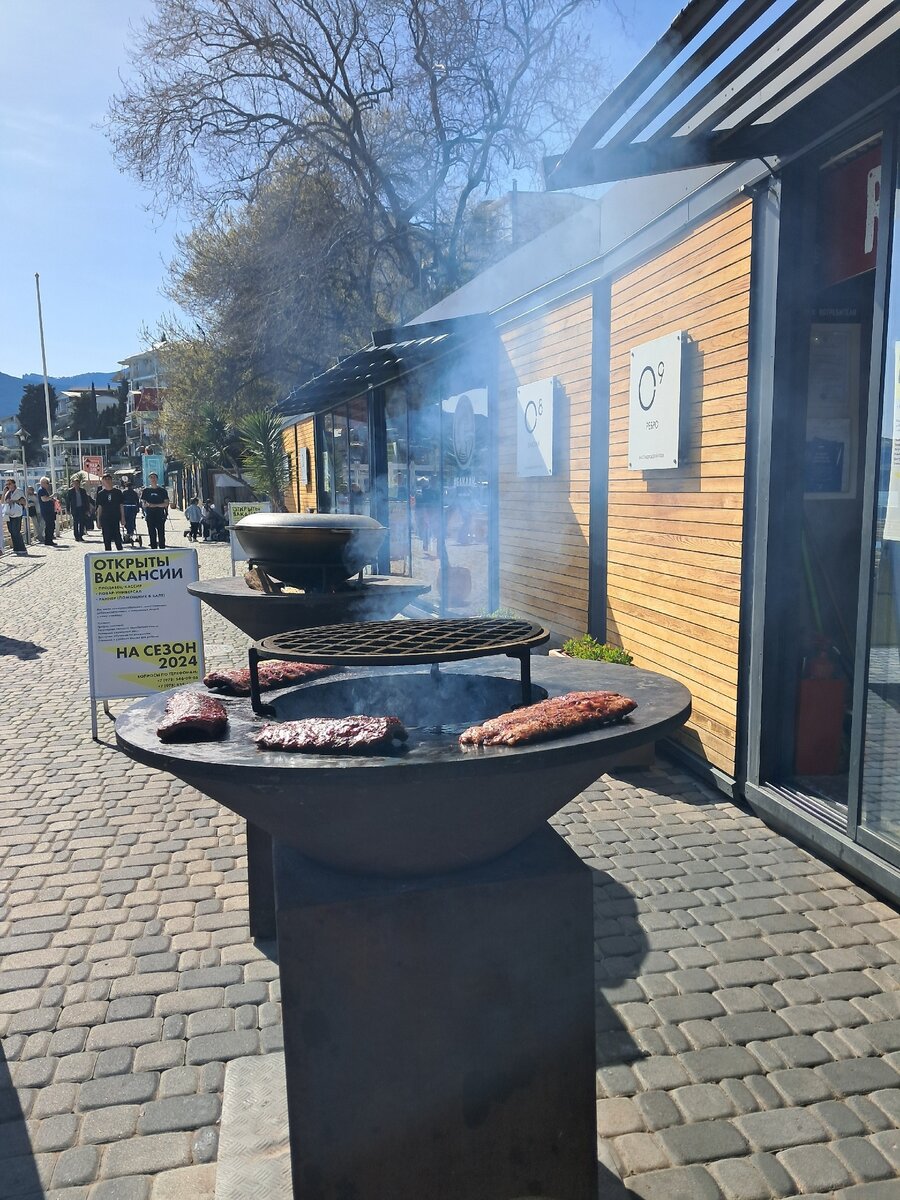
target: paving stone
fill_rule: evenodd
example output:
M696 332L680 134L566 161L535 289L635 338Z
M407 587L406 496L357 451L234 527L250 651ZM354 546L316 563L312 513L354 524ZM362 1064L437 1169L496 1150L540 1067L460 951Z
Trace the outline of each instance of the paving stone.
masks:
M724 1120L713 1120L694 1123L661 1130L657 1136L673 1163L683 1165L708 1163L720 1158L728 1158L743 1154L748 1150L747 1142L734 1125Z
M32 1137L32 1149L36 1152L49 1152L66 1150L73 1146L78 1130L78 1118L71 1114L60 1114L41 1121ZM0 1194L2 1194L2 1184L0 1184Z
M165 1172L154 1179L151 1200L213 1200L216 1175L215 1166L202 1164Z
M900 1129L894 1128L873 1133L869 1139L872 1144L891 1166L894 1173L900 1179Z
M92 1077L97 1057L96 1053L90 1052L81 1053L68 1055L58 1060L54 1076L54 1083L71 1082L80 1083Z
M689 1076L683 1064L675 1056L665 1056L661 1057L652 1057L635 1063L633 1069L634 1073L646 1090L666 1090L680 1086L689 1082Z
M206 987L200 988L183 989L160 995L156 1003L156 1014L167 1018L173 1014L188 1014L206 1009L220 1008L225 1003L226 989L222 987Z
M776 1197L793 1197L797 1194L793 1181L779 1161L770 1153L757 1153L749 1156L747 1160L762 1176L770 1187L772 1195Z
M131 1071L134 1057L134 1051L131 1047L120 1046L98 1052L94 1073L97 1078L104 1076L125 1074Z
M880 989L874 981L862 972L850 971L819 975L809 981L811 985L825 1000L836 999L847 999L860 996L867 996L877 993Z
M722 1200L722 1193L710 1173L700 1166L692 1166L658 1171L629 1179L628 1186L631 1192L644 1200Z
M829 1135L822 1123L808 1110L801 1108L794 1108L744 1115L736 1119L735 1124L754 1148L763 1151L773 1151L826 1141Z
M656 1171L669 1165L669 1161L661 1147L656 1134L637 1132L624 1135L615 1139L613 1143L615 1155L625 1175L636 1175L643 1172Z
M840 1191L837 1195L836 1200L896 1200L897 1194L896 1181L885 1181L858 1185Z
M832 1057L819 1041L815 1038L802 1035L791 1036L778 1038L774 1045L778 1054L786 1065L790 1067L814 1067L830 1061Z
M124 1104L142 1104L152 1099L156 1091L159 1077L154 1071L145 1073L106 1077L89 1081L81 1086L78 1096L78 1109L83 1112L89 1110Z
M199 1079L199 1068L191 1066L183 1066L163 1071L160 1077L159 1088L160 1098L179 1095L189 1095L197 1092Z
M88 1184L96 1177L100 1158L98 1150L92 1146L80 1146L66 1150L59 1155L53 1172L52 1181L54 1187L59 1188Z
M623 1097L598 1100L597 1107L598 1131L601 1137L614 1137L627 1133L641 1131L646 1128L644 1120L634 1101Z
M897 1166L900 1166L900 1159L893 1165L887 1161L871 1141L861 1137L852 1137L839 1140L830 1147L847 1167L857 1182L870 1182L897 1178ZM900 1146L900 1132L894 1131L898 1146Z
M190 1139L186 1133L165 1133L133 1138L112 1144L107 1151L104 1163L105 1173L112 1178L121 1175L149 1175L190 1165Z
M28 1088L33 1087L37 1088L46 1086L54 1076L57 1060L53 1056L44 1058L37 1058L14 1064L10 1071L11 1078L16 1087Z
M108 1005L105 1001L90 1001L82 1003L74 1004L62 1009L57 1022L57 1028L62 1029L79 1026L88 1027L101 1024L105 1018Z
M790 1029L777 1014L769 1012L751 1012L737 1015L725 1016L715 1020L714 1024L729 1042L739 1045L762 1040L776 1039L791 1033Z
M829 1063L818 1068L818 1072L838 1096L846 1096L856 1093L869 1093L880 1089L896 1087L900 1081L900 1076L888 1063L876 1058L868 1058Z
M90 1193L89 1200L150 1200L152 1183L152 1178L145 1175L138 1176L125 1176L114 1179L108 1179L95 1184ZM189 1196L185 1195L182 1200L189 1200Z
M678 1023L686 1020L705 1019L720 1015L725 1011L719 1001L706 990L655 1000L653 1006L665 1022Z
M219 1131L217 1127L206 1127L195 1132L191 1141L191 1153L195 1163L210 1163L216 1160L219 1142Z
M139 1134L152 1134L183 1130L193 1130L212 1124L219 1119L221 1104L219 1097L208 1094L199 1094L158 1100L146 1105L139 1120L138 1129Z
M678 1105L687 1121L692 1122L707 1121L731 1116L735 1113L734 1105L723 1090L715 1084L699 1084L679 1088L671 1093L671 1099Z
M718 1184L723 1195L729 1200L771 1200L772 1191L767 1181L756 1166L747 1158L734 1158L711 1163L709 1167L710 1174Z
M100 1051L117 1047L134 1047L145 1043L158 1041L162 1035L162 1019L158 1017L113 1021L107 1024L95 1026L90 1032L87 1042L87 1049Z
M792 1106L808 1105L820 1101L831 1100L832 1090L822 1078L812 1070L804 1068L786 1070L773 1072L768 1076L769 1082L773 1084L784 1097L786 1102Z
M146 1044L139 1047L135 1050L134 1067L135 1072L150 1071L161 1071L182 1065L184 1061L185 1049L185 1043L173 1040Z
M653 1131L668 1127L679 1123L681 1119L677 1108L665 1091L655 1090L639 1094L635 1099L634 1103L644 1122L647 1129Z
M738 1078L757 1073L758 1067L753 1057L743 1048L730 1046L718 1047L684 1053L682 1064L695 1082L714 1082L726 1078Z
M80 1140L85 1143L104 1143L117 1141L134 1136L141 1107L136 1104L118 1104L113 1106L91 1110L84 1114L81 1127Z
M199 1065L212 1061L224 1061L257 1053L259 1046L259 1036L256 1031L243 1030L199 1036L189 1040L187 1044L186 1060L189 1065Z
M72 1112L74 1107L77 1091L76 1086L72 1083L55 1083L47 1087L42 1088L38 1093L31 1110L31 1116L38 1118L44 1118Z
M230 1009L219 1009L207 1010L190 1014L187 1019L186 1036L190 1039L201 1035L227 1032L235 1027L235 1013Z
M795 1181L800 1191L804 1193L829 1193L851 1185L855 1180L845 1164L827 1146L817 1145L803 1145L784 1150L777 1155L779 1161Z
M108 1022L130 1020L149 1017L153 1012L156 997L148 996L120 997L110 1003L106 1018Z

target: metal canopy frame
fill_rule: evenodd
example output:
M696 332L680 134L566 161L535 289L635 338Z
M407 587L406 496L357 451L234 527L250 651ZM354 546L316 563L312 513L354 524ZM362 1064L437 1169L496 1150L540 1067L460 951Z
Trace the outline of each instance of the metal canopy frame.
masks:
M749 44L727 62L722 58L769 10L772 0L744 0L734 12L703 39L703 33L724 5L716 0L695 0L679 16L661 40L593 114L564 155L544 160L547 187L555 190L797 151L812 131L900 93L900 0L795 0L787 10L755 34ZM698 38L681 65L660 83L660 75Z
M291 391L275 408L282 418L318 414L339 403L383 386L402 375L426 365L475 337L484 335L493 328L488 315L473 316L374 331L371 345L343 359L324 372Z

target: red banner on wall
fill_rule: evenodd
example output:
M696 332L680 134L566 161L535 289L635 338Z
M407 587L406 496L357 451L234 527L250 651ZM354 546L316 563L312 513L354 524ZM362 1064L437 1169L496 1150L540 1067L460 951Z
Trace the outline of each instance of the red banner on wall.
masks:
M828 286L875 268L878 228L878 214L880 197L882 149L879 145L848 162L828 170L823 174L821 184L821 210L822 284Z

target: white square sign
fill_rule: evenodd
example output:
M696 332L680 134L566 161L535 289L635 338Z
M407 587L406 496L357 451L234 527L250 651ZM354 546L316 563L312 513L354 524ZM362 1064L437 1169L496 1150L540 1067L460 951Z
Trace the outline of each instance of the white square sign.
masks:
M553 418L555 378L551 378L520 386L517 390L517 476L522 477L549 476L553 474Z
M643 471L679 467L682 349L686 335L679 331L631 349L628 458L629 469Z

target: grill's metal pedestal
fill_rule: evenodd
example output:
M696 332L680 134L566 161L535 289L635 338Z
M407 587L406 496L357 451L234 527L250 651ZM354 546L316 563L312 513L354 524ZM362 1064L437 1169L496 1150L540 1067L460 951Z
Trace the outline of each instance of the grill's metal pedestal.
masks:
M389 879L341 874L315 864L284 844L275 842L275 883L295 1200L517 1200L523 1196L559 1200L596 1200L596 1140L593 949L591 872L547 825L525 842L498 860L462 871L413 879Z

